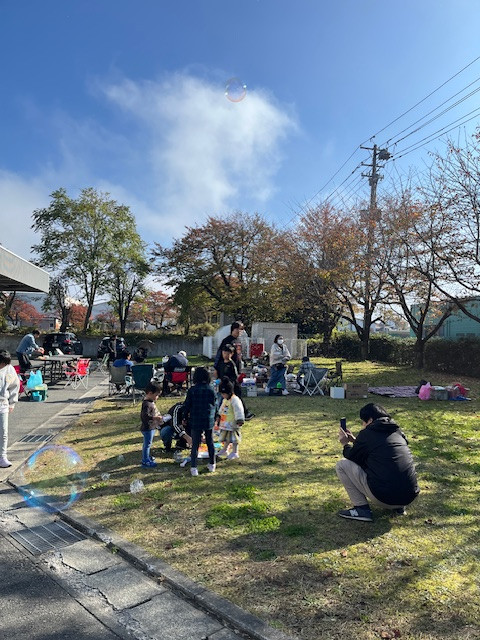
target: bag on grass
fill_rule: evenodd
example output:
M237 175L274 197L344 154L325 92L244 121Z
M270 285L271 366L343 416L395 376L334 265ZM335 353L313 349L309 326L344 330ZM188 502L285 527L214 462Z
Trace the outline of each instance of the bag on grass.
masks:
M426 384L421 386L418 395L419 399L424 400L430 400L432 391L432 387L429 381Z

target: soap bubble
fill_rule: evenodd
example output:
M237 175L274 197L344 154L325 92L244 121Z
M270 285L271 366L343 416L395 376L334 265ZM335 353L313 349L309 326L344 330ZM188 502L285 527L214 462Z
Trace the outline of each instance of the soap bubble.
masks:
M234 77L228 80L226 84L225 96L232 102L239 102L245 98L247 88L245 84L239 79Z
M47 445L31 455L19 471L19 489L26 503L30 506L40 507L50 512L67 509L73 505L80 497L86 484L87 474L84 463L78 453L66 446L58 445Z

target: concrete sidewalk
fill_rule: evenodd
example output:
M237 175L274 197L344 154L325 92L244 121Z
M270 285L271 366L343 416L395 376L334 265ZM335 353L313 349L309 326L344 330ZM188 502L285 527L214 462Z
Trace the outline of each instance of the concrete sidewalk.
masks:
M14 468L2 470L0 486L0 560L2 568L2 580L0 584L0 615L2 630L9 639L50 640L109 640L115 638L148 640L290 640L286 635L194 582L178 571L107 529L71 510L54 515L28 506L6 480ZM17 420L26 420L33 435L56 435L75 421L81 412L88 410L95 399L107 392L106 378L98 375L95 387L72 398L71 390L52 391L49 403L26 403L17 416ZM16 467L42 444L21 443L17 441L9 449L9 456ZM41 413L36 410L42 405Z

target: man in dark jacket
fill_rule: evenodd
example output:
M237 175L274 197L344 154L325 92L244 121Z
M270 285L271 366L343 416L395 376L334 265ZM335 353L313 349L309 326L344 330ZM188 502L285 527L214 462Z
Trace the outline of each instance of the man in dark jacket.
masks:
M417 496L419 492L413 459L405 436L398 426L381 406L369 402L359 412L364 427L355 438L348 429L339 431L339 440L344 446L343 452L344 458L337 463L336 468L337 475L344 486L353 504L352 508L340 511L338 515L344 518L365 521L373 521L369 501L376 505L393 511L398 515L405 515L405 506L411 503Z

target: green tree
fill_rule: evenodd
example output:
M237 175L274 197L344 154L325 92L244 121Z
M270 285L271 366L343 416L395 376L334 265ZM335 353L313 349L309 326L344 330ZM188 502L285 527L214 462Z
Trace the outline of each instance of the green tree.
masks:
M145 292L145 279L150 271L150 267L146 257L146 248L135 228L134 222L132 227L116 231L114 239L110 269L110 279L106 289L110 293L111 299L110 304L119 319L121 335L124 335L127 321L134 299Z
M84 329L88 328L93 306L96 296L106 292L112 284L112 270L118 265L119 247L119 239L135 228L135 220L128 207L110 199L109 194L98 192L92 188L83 189L77 199L70 198L63 187L51 193L51 202L49 207L34 210L32 228L41 235L41 241L31 248L38 256L37 263L53 272L62 281L69 281L78 286L87 307L85 318Z

